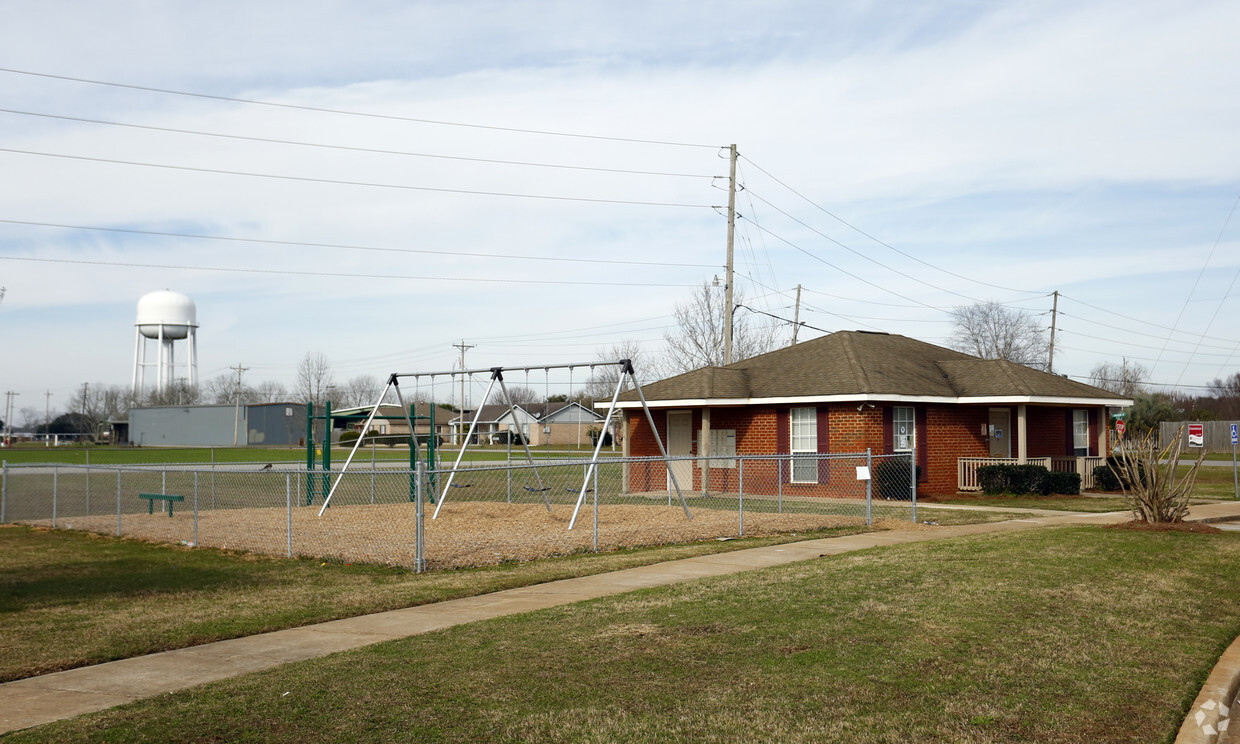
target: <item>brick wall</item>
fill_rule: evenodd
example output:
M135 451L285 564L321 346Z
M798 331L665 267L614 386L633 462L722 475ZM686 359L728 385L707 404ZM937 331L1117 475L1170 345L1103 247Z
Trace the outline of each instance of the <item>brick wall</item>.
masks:
M925 496L957 493L958 457L989 457L988 429L990 405L915 405L917 418L918 460L923 469L918 494ZM868 447L874 454L889 453L892 448L890 430L890 404L879 404L859 410L855 403L820 405L819 427L821 444L825 408L826 435L831 453L863 453ZM780 454L781 427L788 427L788 407L758 406L711 409L712 430L731 429L736 431L737 454L757 455ZM824 466L817 483L792 483L786 463L782 468L774 462L750 462L745 466L745 492L750 493L780 492L793 495L858 496L853 463ZM1030 406L1026 409L1028 453L1029 457L1058 456L1071 452L1068 424L1071 408ZM658 448L641 411L629 413L630 451L633 456L658 456ZM657 466L642 466L645 471L655 473L644 480L633 472L632 490L662 490L666 484L665 472ZM737 469L711 469L711 490L732 491L737 487ZM666 414L656 410L653 415L666 444ZM693 417L695 452L701 425L700 409ZM693 490L701 489L701 471L695 468ZM1100 416L1091 417L1091 442L1096 443L1098 434L1093 424ZM1013 436L1016 428L1016 408L1011 408Z

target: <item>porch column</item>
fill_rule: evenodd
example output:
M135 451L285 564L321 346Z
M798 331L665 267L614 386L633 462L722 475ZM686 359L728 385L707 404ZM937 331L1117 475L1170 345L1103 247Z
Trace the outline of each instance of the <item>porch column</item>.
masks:
M703 407L702 412L702 422L698 445L698 455L702 473L702 495L708 495L710 482L710 462L709 458L710 452L711 411L710 407Z
M1019 464L1026 464L1028 459L1027 442L1027 406L1022 404L1017 406L1017 459Z
M1100 456L1105 457L1109 456L1108 438L1110 417L1108 408L1099 409L1097 418L1100 419L1097 435L1098 445L1098 449ZM1091 416L1091 424L1094 416Z

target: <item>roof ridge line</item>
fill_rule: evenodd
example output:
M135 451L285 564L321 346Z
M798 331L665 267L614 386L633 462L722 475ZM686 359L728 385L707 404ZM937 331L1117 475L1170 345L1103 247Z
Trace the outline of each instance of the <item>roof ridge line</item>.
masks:
M1008 365L1016 364L1006 359L996 359L995 362L999 362L999 366L1003 373L1016 388L1026 395L1033 395L1031 388L1027 385L1014 374Z

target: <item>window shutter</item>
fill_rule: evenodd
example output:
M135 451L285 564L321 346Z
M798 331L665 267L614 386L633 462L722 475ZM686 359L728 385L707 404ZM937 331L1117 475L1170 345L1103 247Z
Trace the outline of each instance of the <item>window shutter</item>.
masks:
M915 409L916 443L916 451L917 463L920 469L919 482L926 482L928 478L928 454L929 434L927 424L927 410L923 407Z
M776 436L777 454L786 455L790 453L790 419L789 408L776 409ZM784 483L790 482L790 464L785 460L779 460L779 482Z
M829 409L826 405L816 408L816 423L817 453L826 454L830 453L828 424L829 420ZM818 461L818 482L824 484L829 482L830 468L830 460L825 458Z
M1102 424L1101 419L1102 413L1102 409L1093 409L1090 413L1087 419L1089 423L1088 442L1088 451L1091 456L1099 456L1097 435L1102 429Z
M1065 450L1064 454L1069 455L1074 455L1074 422L1073 409L1064 409L1065 421Z
M883 430L883 440L881 452L885 454L892 454L894 451L894 435L893 412L892 406L884 406L882 410Z

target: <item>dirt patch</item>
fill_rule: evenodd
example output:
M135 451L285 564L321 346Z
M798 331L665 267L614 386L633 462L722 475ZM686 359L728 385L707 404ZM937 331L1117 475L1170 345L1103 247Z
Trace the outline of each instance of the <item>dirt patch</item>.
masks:
M120 534L150 541L233 549L279 556L305 556L344 562L375 563L413 567L416 519L414 504L335 505L320 518L315 507L222 509L191 513L122 515ZM542 504L512 504L485 502L447 504L437 520L428 508L424 519L425 557L428 568L457 568L528 560L595 550L593 510L582 508L574 529L568 530L573 508L555 503L550 511ZM609 505L599 510L597 551L738 537L738 515L731 511L696 509L689 520L680 508L657 505ZM798 513L745 513L744 536L764 536L846 526L865 526L861 517ZM60 518L58 527L116 534L118 520L115 515L104 517ZM875 526L884 529L930 529L906 522L876 519ZM30 523L51 526L47 520Z
M1217 534L1223 531L1208 524L1192 522L1162 523L1152 523L1136 520L1127 522L1105 525L1106 529L1126 530L1150 532L1177 532L1203 534Z

